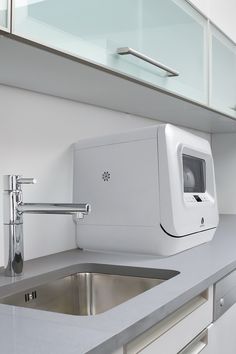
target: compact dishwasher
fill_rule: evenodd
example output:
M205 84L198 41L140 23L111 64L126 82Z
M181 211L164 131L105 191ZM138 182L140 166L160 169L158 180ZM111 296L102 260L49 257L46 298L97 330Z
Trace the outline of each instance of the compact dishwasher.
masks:
M218 224L218 212L213 158L210 145L207 140L189 132L169 124L141 128L118 134L79 140L74 146L74 203L84 200L92 205L91 213L77 225L78 246L85 249L141 253L168 256L209 241L212 239Z

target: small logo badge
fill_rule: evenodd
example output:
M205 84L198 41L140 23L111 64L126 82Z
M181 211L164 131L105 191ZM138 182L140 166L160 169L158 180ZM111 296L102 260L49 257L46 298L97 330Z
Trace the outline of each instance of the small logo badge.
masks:
M205 221L203 216L201 219L201 225L204 225Z
M111 175L108 171L104 171L102 175L102 177L103 181L108 182L110 180L111 176Z

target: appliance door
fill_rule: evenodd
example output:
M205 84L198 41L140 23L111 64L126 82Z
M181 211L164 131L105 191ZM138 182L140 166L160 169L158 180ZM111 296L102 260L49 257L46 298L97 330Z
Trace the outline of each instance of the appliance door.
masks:
M160 201L160 217L161 225L165 232L171 236L177 237L190 236L203 231L212 230L216 228L218 224L218 210L217 206L215 182L214 167L210 143L207 140L168 124L158 129L158 150L160 183L159 187Z
M183 175L184 193L193 193L198 196L200 192L201 193L205 193L206 187L206 162L204 159L197 157L185 154L182 155L183 165Z

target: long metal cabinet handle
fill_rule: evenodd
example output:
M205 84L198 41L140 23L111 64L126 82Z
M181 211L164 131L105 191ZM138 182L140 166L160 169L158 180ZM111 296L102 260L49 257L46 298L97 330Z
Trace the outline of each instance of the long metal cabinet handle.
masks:
M157 61L135 50L131 48L127 47L119 47L121 48L117 48L117 54L122 55L132 55L155 66L167 72L169 77L179 76L179 72L176 71Z

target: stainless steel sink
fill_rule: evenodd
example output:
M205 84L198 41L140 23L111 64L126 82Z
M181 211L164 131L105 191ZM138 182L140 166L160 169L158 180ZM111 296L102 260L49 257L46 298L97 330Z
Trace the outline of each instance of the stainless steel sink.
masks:
M151 270L151 277L147 276L147 269L140 268L124 267L112 267L112 274L107 274L109 268L107 265L106 272L78 272L36 287L0 299L0 303L48 311L81 316L95 315L106 311L156 286L178 274L176 271L164 270ZM138 273L144 272L146 276L138 276L131 273L137 273L138 268ZM122 274L122 270L125 271L126 275Z

